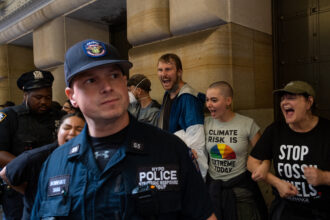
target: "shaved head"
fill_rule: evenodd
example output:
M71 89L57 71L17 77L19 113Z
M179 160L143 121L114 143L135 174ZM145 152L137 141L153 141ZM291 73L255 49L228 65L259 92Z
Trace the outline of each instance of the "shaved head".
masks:
M233 98L233 90L231 86L228 82L224 81L218 81L213 83L208 87L211 88L217 88L219 89L221 94L225 97L229 97Z

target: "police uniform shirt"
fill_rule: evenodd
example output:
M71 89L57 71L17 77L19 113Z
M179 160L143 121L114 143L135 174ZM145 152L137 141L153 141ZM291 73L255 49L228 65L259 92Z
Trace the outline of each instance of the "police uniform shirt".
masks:
M187 146L177 137L152 126L138 122L131 115L127 135L123 145L121 145L102 171L95 160L92 148L88 140L88 131L87 124L81 134L54 151L44 164L40 175L37 195L32 214L31 219L39 219L52 216L66 216L71 219L147 219L147 217L142 217L143 213L137 213L142 210L152 211L156 219L207 219L213 211L212 206L203 179L192 163ZM136 199L135 189L151 185L155 186L155 194L147 194L147 202L142 204L146 208L140 209L140 199Z
M34 114L29 111L25 104L18 105L20 106L9 107L5 109L0 112L0 150L9 152L14 155L17 156L26 150L28 150L48 144L54 141L56 138L55 130L59 123L60 118L62 117L62 113L55 109L51 108L50 111L44 114Z

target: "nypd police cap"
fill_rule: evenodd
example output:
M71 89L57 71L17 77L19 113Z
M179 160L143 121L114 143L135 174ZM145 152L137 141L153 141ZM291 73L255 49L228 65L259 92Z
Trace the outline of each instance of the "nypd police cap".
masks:
M27 72L23 74L18 78L17 83L18 88L24 91L30 90L32 89L36 89L48 87L52 87L52 82L53 84L54 79L53 75L48 71L37 70L33 71Z
M125 59L121 59L118 52L116 48L109 44L104 43L97 40L89 39L77 43L74 45L66 52L65 59L64 69L65 73L65 80L68 87L73 78L78 74L84 71L100 66L108 64L114 64L118 65L121 69L124 75L128 76L129 69L132 67L132 63Z

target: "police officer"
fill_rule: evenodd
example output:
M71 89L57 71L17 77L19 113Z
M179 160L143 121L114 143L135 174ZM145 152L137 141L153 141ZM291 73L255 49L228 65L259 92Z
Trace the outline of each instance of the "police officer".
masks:
M39 147L52 142L55 140L55 127L61 117L61 112L52 108L52 85L54 78L50 72L37 70L22 74L20 78L17 81L17 85L24 93L24 100L21 105L5 108L0 113L0 167L4 167L8 163L17 156L26 150ZM21 219L23 205L21 195L14 191L15 190L8 189L4 194L2 202L6 220L15 219Z
M162 131L152 126L139 122L127 112L129 101L126 84L128 71L132 64L126 60L121 60L115 48L96 40L86 40L76 44L67 51L65 61L65 76L67 87L65 91L73 106L80 108L86 119L87 124L80 135L55 150L45 162L40 175L37 195L32 213L31 219L44 219L49 217L75 219L215 219L210 201L202 178L194 165L188 148L180 139L173 135Z

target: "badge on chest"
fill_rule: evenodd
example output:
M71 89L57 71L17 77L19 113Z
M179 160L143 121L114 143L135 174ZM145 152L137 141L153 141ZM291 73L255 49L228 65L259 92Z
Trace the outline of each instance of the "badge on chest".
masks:
M155 166L145 167L139 167L138 170L138 174L137 176L138 180L138 184L141 186L149 185L153 185L159 190L179 190L179 169L177 165L172 165L168 164L166 165Z

